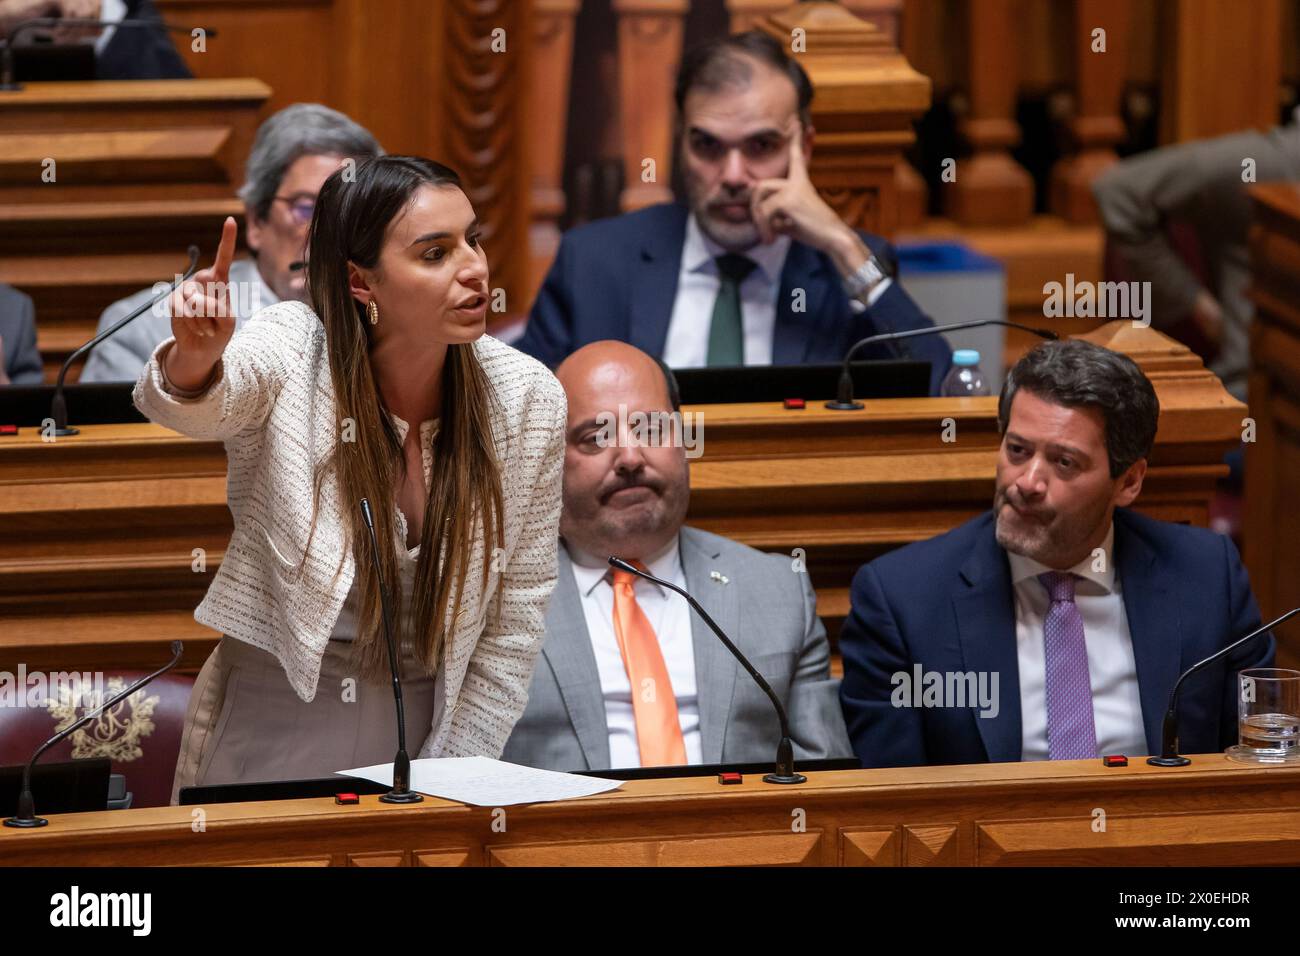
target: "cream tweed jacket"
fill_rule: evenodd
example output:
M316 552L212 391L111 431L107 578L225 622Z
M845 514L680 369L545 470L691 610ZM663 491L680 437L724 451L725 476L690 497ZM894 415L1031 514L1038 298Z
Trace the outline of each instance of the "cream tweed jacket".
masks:
M307 304L284 301L261 310L231 337L210 387L198 398L183 398L166 389L159 362L175 340L161 342L143 370L133 392L134 403L150 420L196 439L224 441L228 460L227 496L235 527L219 571L195 614L196 621L275 655L300 699L315 698L324 651L354 578L355 561L344 545L343 510L360 504L343 500L332 472L322 482L318 524L310 553L306 552L311 516L313 468L334 452L337 430L324 327ZM418 756L499 756L527 701L529 685L545 631L545 610L557 577L556 560L567 405L561 385L541 363L485 334L473 346L500 402L492 424L502 480L504 548L488 555L481 539L474 545L461 611L444 651L444 700L440 725L432 727ZM426 474L430 468L430 429L423 429ZM489 610L498 590L501 603L499 621ZM485 559L489 567L487 588L480 587Z

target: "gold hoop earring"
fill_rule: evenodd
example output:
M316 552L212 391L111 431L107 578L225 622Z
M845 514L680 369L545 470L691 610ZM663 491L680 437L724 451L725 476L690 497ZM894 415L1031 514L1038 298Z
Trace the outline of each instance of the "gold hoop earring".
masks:
M377 324L379 320L378 306L373 298L367 305L366 310L369 321L371 325Z

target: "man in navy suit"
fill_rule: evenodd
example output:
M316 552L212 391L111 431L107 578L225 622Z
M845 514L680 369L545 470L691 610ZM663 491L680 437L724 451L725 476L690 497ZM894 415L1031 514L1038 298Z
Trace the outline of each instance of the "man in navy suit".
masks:
M161 29L129 28L109 28L107 38L96 43L96 79L105 80L191 78L192 74L173 43L171 34ZM99 15L103 19L118 17L122 20L158 20L163 18L152 0L106 0Z
M679 163L690 202L658 204L633 213L584 225L567 232L531 311L519 348L552 366L583 345L610 338L628 342L676 367L839 362L854 342L871 334L933 325L891 277L896 268L893 249L883 238L849 228L818 194L806 173L814 142L809 109L813 91L806 73L770 35L752 31L710 42L684 56L676 86ZM951 350L940 335L866 349L861 358L910 357L931 362L931 393L936 392L950 365Z
M1157 427L1159 405L1150 382L1130 358L1080 340L1042 343L1017 363L1004 383L999 403L1000 445L993 510L931 540L892 551L859 569L852 586L852 608L839 640L845 666L840 698L855 751L866 767L1086 758L1115 753L1136 755L1160 752L1162 719L1180 672L1257 628L1262 621L1244 568L1230 539L1204 529L1158 521L1127 509L1141 489ZM1274 639L1266 633L1187 681L1180 694L1179 733L1182 753L1218 752L1236 741L1238 670L1273 665Z
M33 302L30 297L5 284L0 284L0 385L29 385L40 384L43 380L43 367L37 343Z

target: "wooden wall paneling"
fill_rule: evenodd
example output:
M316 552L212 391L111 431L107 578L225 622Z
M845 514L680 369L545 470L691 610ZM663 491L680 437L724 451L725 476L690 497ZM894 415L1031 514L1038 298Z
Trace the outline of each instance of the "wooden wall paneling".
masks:
M930 79L937 94L946 95L963 82L968 74L969 48L960 25L964 16L964 5L968 0L904 0L900 26L899 47L905 58L921 73Z
M207 39L205 51L194 51L191 38L176 34L173 40L194 75L202 78L258 77L273 90L265 105L261 119L294 102L322 102L338 108L331 100L331 74L339 68L336 59L340 37L336 29L335 0L156 0L157 9L167 21L182 25L214 28L218 35Z
M561 236L558 224L566 209L566 199L563 186L568 107L570 92L575 20L581 0L535 0L533 46L529 80L525 94L528 98L524 114L526 125L526 155L529 161L532 218L529 228L530 266L524 289L526 303L531 303L542 283L559 246Z
M923 222L927 213L929 198L928 186L923 176L906 158L898 160L895 170L895 192L897 199L897 229L915 228ZM913 16L917 7L916 0L893 0L885 16L878 15L864 6L850 3L848 7L860 17L874 24L887 34L904 59L917 70L916 62L904 36L909 17ZM931 99L935 98L932 84Z
M1034 98L1070 87L1074 32L1072 26L1074 0L1012 0L1016 46L1017 86L1019 95Z
M1067 125L1075 152L1057 162L1052 171L1051 190L1051 211L1071 223L1096 223L1099 215L1090 189L1093 179L1118 159L1114 147L1125 139L1126 131L1120 113L1120 100L1127 74L1130 0L1074 0L1072 25L1073 79L1075 107ZM1097 29L1105 32L1099 36L1093 36Z
M441 158L459 172L468 189L469 197L484 226L483 241L490 264L492 289L505 289L507 313L527 312L530 268L528 237L531 216L525 106L528 102L525 90L534 77L530 67L533 37L532 4L510 0L448 0L445 9L446 36L439 66L446 76L443 99L447 117L441 141ZM505 51L493 48L504 36Z
M334 49L316 54L338 63L329 73L329 89L334 106L369 128L389 153L427 156L456 166L445 157L457 102L467 94L462 84L472 81L466 65L487 38L486 18L469 16L457 0L429 4L415 0L334 0ZM507 29L507 41L520 42L523 37L509 35L512 24L506 19L495 24ZM483 4L490 15L500 3ZM478 108L479 102L461 105L462 110Z
M839 4L860 19L871 23L889 38L892 45L899 46L904 0L838 0ZM730 15L731 33L738 33L756 27L759 22L792 6L792 0L723 0Z
M1250 238L1255 312L1252 324L1248 391L1250 415L1255 424L1255 441L1246 443L1243 549L1255 596L1266 620L1300 605L1300 457L1300 310L1295 303L1300 302L1300 188L1288 182L1251 186L1257 221ZM1293 620L1279 629L1278 667L1300 667L1300 628Z
M724 4L729 14L730 33L735 34L752 29L769 16L785 9L791 5L789 0L724 0Z
M1286 0L1282 3L1279 35L1281 39L1281 68L1283 80L1289 85L1291 94L1295 94L1300 83L1300 43L1296 43L1300 36L1300 3L1295 0Z
M1162 32L1161 0L1129 0L1128 5L1129 34L1126 42L1129 52L1126 74L1129 81L1133 86L1158 88L1161 76L1162 52L1165 46L1165 38Z
M1009 150L1020 142L1020 130L1015 118L1018 78L1015 66L1019 41L1015 22L1016 0L968 0L964 8L967 19L969 113L958 126L973 151L971 157L957 161L956 180L945 187L945 206L949 214L964 226L1011 226L1025 222L1033 212L1033 184L1029 175L1012 157Z
M1219 0L1170 0L1162 6L1164 66L1161 112L1161 141L1167 143L1212 137L1250 128L1265 129L1277 124L1281 73L1281 0L1255 0L1249 3L1224 3Z
M672 171L676 158L672 153L674 116L673 87L682 52L682 34L689 0L611 0L617 19L619 90L619 108L625 176L619 207L624 211L632 211L672 199ZM643 181L646 159L654 162L654 180Z

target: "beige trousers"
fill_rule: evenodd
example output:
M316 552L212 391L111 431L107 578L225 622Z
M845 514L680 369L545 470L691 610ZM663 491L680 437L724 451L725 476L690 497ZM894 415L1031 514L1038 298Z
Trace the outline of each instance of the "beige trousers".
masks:
M316 694L311 702L303 702L290 686L279 662L269 653L228 636L224 636L199 673L188 704L171 797L174 806L184 786L326 777L337 771L391 762L397 749L396 714L390 682L362 682L351 659L352 643L333 639L327 644ZM425 675L409 652L403 659L402 680L408 752L414 759L442 711L442 668L436 677Z

